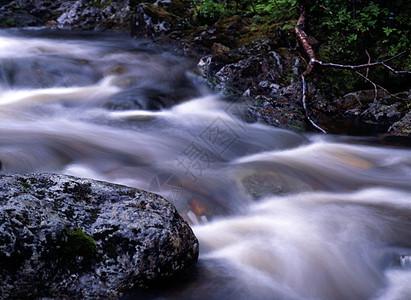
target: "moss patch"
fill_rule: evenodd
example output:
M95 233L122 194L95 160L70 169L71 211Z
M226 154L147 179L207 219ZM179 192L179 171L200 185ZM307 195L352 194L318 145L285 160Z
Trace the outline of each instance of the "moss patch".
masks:
M97 246L93 238L85 233L81 228L76 228L72 231L67 228L64 229L64 233L66 240L63 249L64 259L68 262L82 258L81 263L84 266L90 265L92 261L97 255Z
M20 181L20 182L23 187L27 189L31 189L32 187L32 185L27 181L23 179Z

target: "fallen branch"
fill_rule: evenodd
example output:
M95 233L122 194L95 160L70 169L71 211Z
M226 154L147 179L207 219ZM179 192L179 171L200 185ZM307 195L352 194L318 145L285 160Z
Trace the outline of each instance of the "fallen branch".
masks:
M307 106L307 86L305 78L310 74L316 64L327 67L332 67L352 70L358 75L368 82L373 85L375 95L374 100L378 99L377 98L379 88L391 95L388 91L368 78L368 71L370 67L382 66L395 74L411 74L411 71L395 70L386 63L408 52L411 48L385 60L380 62L370 62L370 57L367 51L366 52L368 59L368 63L357 65L347 65L332 63L326 63L321 61L316 58L314 50L308 41L308 37L304 30L306 18L306 9L304 5L301 5L300 10L300 16L294 29L295 33L305 52L309 59L309 61L305 70L301 75L303 89L302 90L302 102L306 117L313 126L325 134L327 132L313 121L309 115L309 112ZM357 70L366 68L366 75L362 74Z

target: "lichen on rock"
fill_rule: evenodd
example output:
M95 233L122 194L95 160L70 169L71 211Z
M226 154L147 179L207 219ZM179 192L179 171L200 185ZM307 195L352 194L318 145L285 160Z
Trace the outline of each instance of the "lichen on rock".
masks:
M191 229L172 205L160 196L140 190L107 183L61 175L43 174L20 175L2 173L0 177L0 295L9 299L48 297L60 297L90 299L101 298L115 298L132 288L145 287L156 281L168 278L185 269L198 259L198 242Z

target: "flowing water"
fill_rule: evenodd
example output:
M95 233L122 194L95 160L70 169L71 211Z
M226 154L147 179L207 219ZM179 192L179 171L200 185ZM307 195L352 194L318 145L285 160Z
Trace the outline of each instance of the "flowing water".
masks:
M198 264L176 281L149 291L134 291L123 299L411 299L411 151L408 147L382 145L375 139L310 134L302 135L257 123L246 123L244 105L212 94L195 74L195 62L176 56L144 40L132 40L118 33L49 32L37 29L0 31L0 159L3 171L12 172L56 172L134 186L161 194L174 203L181 213L191 224L200 242L200 256Z

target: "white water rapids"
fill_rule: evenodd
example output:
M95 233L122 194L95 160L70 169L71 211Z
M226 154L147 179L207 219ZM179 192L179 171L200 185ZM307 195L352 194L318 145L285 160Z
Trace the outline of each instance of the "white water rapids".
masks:
M118 183L153 191L165 196L193 226L194 231L200 242L200 257L197 265L168 286L146 291L134 291L123 299L353 299L394 300L411 299L411 150L406 147L381 145L376 139L317 135L302 135L258 123L245 123L242 119L244 112L242 104L213 95L194 74L195 64L142 40L131 40L118 33L95 34L87 33L49 32L37 29L0 31L0 162L4 172L55 172Z

